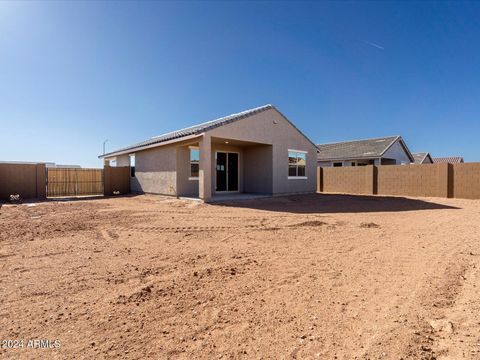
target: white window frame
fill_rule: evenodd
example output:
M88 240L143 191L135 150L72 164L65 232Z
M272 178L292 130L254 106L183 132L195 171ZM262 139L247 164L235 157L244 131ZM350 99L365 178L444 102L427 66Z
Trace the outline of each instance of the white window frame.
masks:
M197 177L191 176L191 150L200 150L198 146L189 146L189 171L190 177L189 175L188 180L194 181L198 181L199 179L198 175Z
M287 161L288 159L288 154L291 152L297 153L301 153L305 154L305 162L307 158L308 151L291 149L288 149L287 156ZM287 176L288 180L305 180L309 178L306 176ZM306 174L306 169L307 167L305 163L305 165L305 172ZM297 166L297 173L298 171L298 164ZM287 168L287 175L288 173L288 166ZM289 166L289 162L287 165Z

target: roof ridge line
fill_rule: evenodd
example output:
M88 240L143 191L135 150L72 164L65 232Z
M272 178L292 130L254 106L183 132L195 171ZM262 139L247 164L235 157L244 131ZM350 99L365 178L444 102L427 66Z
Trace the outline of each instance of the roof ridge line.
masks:
M274 106L270 104L266 104L261 106L249 109L241 112L228 115L211 120L210 120L196 124L180 129L154 136L149 139L153 139L165 136L174 133L183 131L203 125L208 125L209 123L213 123L218 121L225 120L229 118L234 117L241 116L246 114L252 112L268 108L269 107L274 107Z
M344 143L358 142L365 141L377 140L391 138L395 138L402 137L399 135L393 135L391 136L377 137L360 139L356 140L339 141L327 143L321 143L317 144L317 146L324 145L328 145Z

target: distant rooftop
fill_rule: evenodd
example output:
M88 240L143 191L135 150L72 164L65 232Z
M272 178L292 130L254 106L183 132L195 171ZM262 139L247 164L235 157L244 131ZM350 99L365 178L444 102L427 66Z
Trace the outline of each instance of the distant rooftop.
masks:
M385 137L369 139L332 143L322 144L317 145L319 150L318 157L318 161L326 161L340 159L346 159L377 158L382 157L385 152L392 146L395 141L400 140L403 142L401 136L388 136L390 137ZM407 153L409 153L407 148Z
M453 157L437 157L433 158L433 162L436 163L448 163L452 164L463 163L464 161L463 157L455 156Z
M420 152L418 153L412 153L412 157L413 156L415 161L413 162L416 164L421 164L425 159L426 158L430 156L431 155L427 152ZM432 160L433 162L433 157Z

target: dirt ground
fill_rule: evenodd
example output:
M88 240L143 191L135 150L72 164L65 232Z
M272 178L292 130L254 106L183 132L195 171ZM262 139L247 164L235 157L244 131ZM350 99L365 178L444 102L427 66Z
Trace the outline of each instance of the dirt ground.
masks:
M24 340L23 348L0 350L1 358L23 358L76 359L87 358L168 359L480 359L480 201L449 199L419 199L315 194L311 195L245 201L234 204L212 205L155 196L146 196L2 206L0 210L0 340ZM30 339L57 341L51 348L27 348Z

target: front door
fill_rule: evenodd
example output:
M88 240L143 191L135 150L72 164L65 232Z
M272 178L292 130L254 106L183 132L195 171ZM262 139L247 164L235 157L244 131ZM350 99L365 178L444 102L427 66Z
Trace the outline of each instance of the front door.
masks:
M238 191L238 153L224 152L216 152L216 192L234 191L232 192Z

